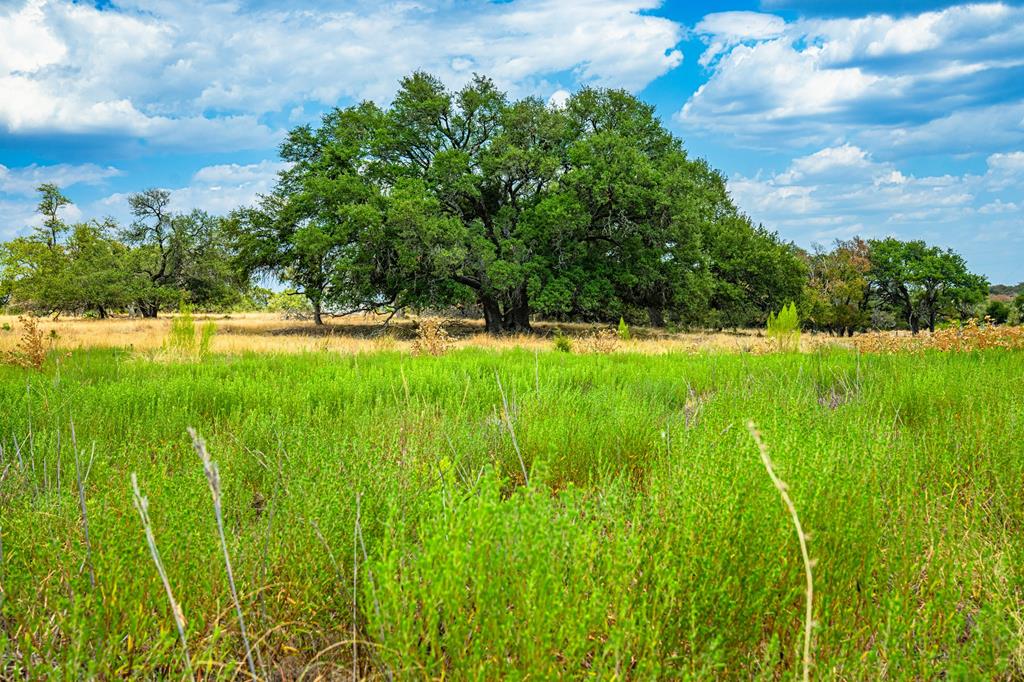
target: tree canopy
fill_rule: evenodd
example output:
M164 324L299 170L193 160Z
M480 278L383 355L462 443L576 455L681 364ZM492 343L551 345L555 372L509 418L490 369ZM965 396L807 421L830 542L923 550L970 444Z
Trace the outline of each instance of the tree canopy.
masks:
M924 241L902 241L892 238L870 241L871 267L869 273L870 285L880 300L894 309L915 334L923 325L933 332L940 315L947 313L957 317L970 316L972 308L987 297L988 281L968 271L964 258L952 251L928 246Z
M795 248L753 224L733 206L721 175L702 160L689 158L680 141L664 129L651 107L622 90L583 89L558 108L533 97L512 101L488 79L479 76L454 93L432 75L418 72L404 79L391 107L383 110L370 102L328 113L317 128L302 126L291 131L280 152L291 165L258 208L235 213L232 223L241 261L252 271L272 272L308 297L315 310L349 311L476 305L491 332L528 330L532 314L558 319L648 321L654 324L745 324L764 319L772 306L800 294L804 268Z

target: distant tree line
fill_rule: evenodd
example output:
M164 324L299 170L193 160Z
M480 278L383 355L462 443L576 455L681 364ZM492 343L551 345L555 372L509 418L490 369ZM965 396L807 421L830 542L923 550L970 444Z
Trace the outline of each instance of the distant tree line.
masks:
M651 106L622 91L584 88L559 107L535 98L512 100L481 76L454 93L429 74L415 73L405 79L388 109L369 102L327 113L318 127L300 126L291 131L279 150L288 164L271 193L221 219L200 211L174 213L168 192L152 189L129 197L134 222L122 227L110 221L65 225L58 212L68 201L54 185L40 186L42 224L33 235L0 246L0 304L41 313L91 313L101 317L117 311L152 317L185 301L201 310L260 305L268 293L252 284L260 277L271 276L307 302L317 325L326 317L362 311L459 310L482 315L491 333L528 331L533 319L632 323L679 328L762 326L770 313L794 301L805 327L847 334L869 327L933 328L944 319L970 317L987 297L989 283L968 271L960 255L915 241L853 239L807 253L753 222L733 205L723 176L701 159L689 158L681 142L661 125Z
M45 183L38 188L41 197L38 209L44 221L30 236L17 238L0 245L0 304L21 311L29 311L39 314L92 314L103 319L113 312L128 312L144 317L156 317L160 310L176 309L183 301L202 309L220 309L249 303L254 290L249 277L234 266L234 252L224 229L224 221L199 210L176 214L169 209L170 193L155 189L131 195L128 199L135 220L127 226L118 226L111 219L68 225L59 218L59 208L70 203L57 186Z
M964 320L977 316L979 307L988 297L988 283L986 279L969 271L963 258L955 252L928 245L922 241L902 241L892 238L866 241L858 238L837 242L830 252L819 248L805 257L810 268L802 302L801 315L805 326L847 335L868 328L906 328L916 333L925 328L934 331L937 324L948 319Z

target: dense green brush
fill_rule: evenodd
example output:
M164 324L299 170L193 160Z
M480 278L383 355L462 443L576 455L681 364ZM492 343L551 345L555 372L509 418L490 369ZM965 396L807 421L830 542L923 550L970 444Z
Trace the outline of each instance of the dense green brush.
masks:
M1014 352L872 356L826 354L658 356L466 351L440 356L372 355L212 356L200 363L158 364L113 351L79 351L45 374L0 367L0 539L0 677L184 677L180 638L133 499L130 476L136 472L171 588L183 611L193 671L204 677L249 676L207 483L185 428L197 428L219 468L227 543L250 640L266 674L292 679L303 673L468 679L577 677L786 679L801 671L805 575L794 529L744 425L752 417L761 429L808 533L814 568L813 677L1019 679L1024 673L1024 361ZM75 424L96 587L90 586L70 429ZM526 487L512 432L530 478Z

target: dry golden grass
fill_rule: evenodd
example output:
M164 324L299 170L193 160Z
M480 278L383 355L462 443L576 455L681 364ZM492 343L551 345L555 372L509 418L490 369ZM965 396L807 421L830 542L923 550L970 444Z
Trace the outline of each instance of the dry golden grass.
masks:
M297 353L326 350L342 353L354 353L392 350L413 353L417 342L416 324L412 319L395 320L382 332L384 318L369 315L338 318L317 329L311 321L287 320L270 313L244 313L227 315L195 315L197 325L209 320L217 324L211 350L216 353ZM586 353L619 351L652 354L711 351L760 353L772 351L771 342L758 331L670 333L655 329L633 328L631 340L622 341L604 325L535 323L535 333L495 337L485 334L481 320L445 320L442 327L450 337L447 346L453 349L470 347L499 350L518 347L533 350L551 350L554 331L560 329L573 340L573 352ZM171 315L159 319L117 318L102 320L63 317L39 319L39 325L48 344L54 348L67 350L101 347L129 348L142 353L160 353L170 331ZM11 329L0 332L0 352L13 350L21 337L22 325L16 316L0 316L0 330L6 325ZM806 351L827 345L853 346L850 341L824 335L803 334L801 348Z
M861 335L854 339L856 347L865 352L886 353L931 350L951 352L981 350L992 348L1015 350L1024 349L1024 326L994 325L986 317L986 322L980 325L974 320L969 320L965 325L941 329L931 332L924 331L917 335L875 332Z

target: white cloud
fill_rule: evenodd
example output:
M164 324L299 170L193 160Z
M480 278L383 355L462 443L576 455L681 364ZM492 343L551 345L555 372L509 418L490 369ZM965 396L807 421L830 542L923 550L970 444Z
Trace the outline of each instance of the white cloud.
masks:
M42 224L42 219L36 212L38 200L36 189L41 183L56 183L62 190L77 185L101 186L110 178L120 175L121 171L113 167L101 167L94 164L80 164L32 165L21 167L10 167L0 164L0 241L28 232L30 228ZM73 203L60 209L60 216L68 223L82 220L83 213L79 206Z
M988 157L987 162L990 169L997 172L1007 174L1024 175L1024 152L1020 151L1014 151L1014 152L994 154Z
M1024 229L1019 198L1024 187L1024 152L1017 151L991 155L983 174L919 176L903 172L892 163L876 161L868 152L850 143L822 149L807 156L794 159L783 172L752 177L733 176L728 186L738 206L760 222L804 246L859 234L865 237L896 236L902 238L920 238L944 246L953 245L978 262L995 259L1001 262L989 270L998 273L1019 269L1019 256L988 253L974 245L986 240L1017 244L1024 242Z
M172 191L172 209L186 211L196 208L202 209L214 214L224 215L236 208L254 204L259 195L269 193L273 188L279 172L287 167L288 163L266 160L258 163L245 165L233 164L226 164L203 167L194 174L189 185Z
M785 28L785 20L772 14L744 11L730 11L706 15L697 25L694 30L709 45L700 58L699 63L705 67L724 51L748 40L764 40L779 36Z
M660 5L660 0L583 0L571 4L555 0L518 0L501 4L478 0L454 5L443 0L397 3L355 3L347 9L248 7L239 2L125 0L100 11L89 3L72 4L53 0L32 0L0 9L0 113L0 129L15 133L119 134L176 146L191 143L209 149L268 147L278 139L260 116L293 110L296 101L332 106L343 98L388 100L401 77L418 68L431 70L455 86L466 81L474 71L490 75L515 94L553 95L567 72L578 82L638 89L679 64L683 56L676 47L684 32L677 23L646 13Z
M83 164L79 165L63 164L44 166L33 164L29 166L17 168L9 168L0 163L0 193L19 195L33 195L40 184L53 183L63 188L79 184L95 185L121 174L119 170L113 167L101 167L94 164Z
M560 89L552 93L548 99L548 105L560 108L564 107L572 95L568 90Z
M171 194L170 209L184 213L198 208L215 215L225 215L235 208L254 205L260 194L268 194L274 187L279 172L289 166L285 162L266 160L253 164L222 164L203 167L194 173L187 186L176 188L166 188ZM96 216L109 216L122 223L128 223L132 220L128 204L128 193L118 192L93 202L88 208L90 214Z
M977 211L981 214L986 215L1013 213L1021 211L1021 207L1014 203L1010 202L1004 202L998 199L995 201L984 205Z
M745 145L762 147L823 146L837 139L849 139L868 149L898 153L933 153L937 150L970 153L987 153L1024 143L1024 109L1019 84L1024 78L1024 8L999 3L969 4L899 18L880 14L857 19L801 20L781 26L746 12L748 28L711 14L694 29L710 47L701 62L710 67L709 80L692 95L677 114L677 120L689 128L715 134Z

